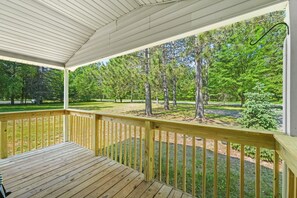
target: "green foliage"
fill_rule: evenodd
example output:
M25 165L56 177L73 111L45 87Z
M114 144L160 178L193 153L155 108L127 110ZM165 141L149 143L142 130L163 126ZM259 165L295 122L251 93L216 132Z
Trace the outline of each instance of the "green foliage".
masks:
M164 90L162 84L162 74L166 76L170 101L176 93L176 100L195 100L195 66L198 60L202 65L202 92L205 96L203 101L236 101L241 100L243 105L246 99L246 93L251 92L253 87L259 82L265 85L264 92L270 92L274 101L280 101L282 97L282 54L283 40L286 34L285 28L276 29L255 46L250 46L250 41L259 38L264 32L261 27L267 29L277 22L283 21L285 12L275 12L221 28L165 44L150 49L150 72L148 77L151 87L152 99L164 99ZM88 101L92 99L108 98L117 100L128 99L144 99L144 81L146 77L144 73L144 56L142 51L132 54L110 59L106 64L94 64L80 68L70 73L70 100ZM50 100L63 101L63 72L55 70L4 61L0 61L0 98L6 100L40 98Z
M70 92L70 97L72 100L76 100L89 101L93 98L97 98L100 92L100 86L98 86L98 78L97 80L98 72L98 65L94 64L87 67L79 68L74 72L70 74L70 88L69 86Z
M274 99L279 100L282 96L282 53L283 41L286 35L286 31L284 27L268 35L256 45L250 45L250 42L259 38L264 33L263 29L267 29L276 23L283 20L284 16L284 12L277 12L265 15L241 22L212 31L212 35L216 36L218 41L212 44L214 49L213 52L211 65L209 69L209 88L212 98L216 98L218 100L241 100L243 105L246 99L244 94L251 91L258 81L265 85L265 91L270 91L273 95Z
M274 151L269 149L261 148L260 155L261 160L269 162L273 162L274 155ZM245 149L245 155L254 159L256 154L256 148L252 146L245 146L244 151ZM232 149L239 151L240 151L240 144L238 144L232 143L231 145Z
M243 127L249 128L262 129L269 130L273 130L277 129L277 117L275 112L274 111L272 103L269 102L271 95L270 93L265 93L264 90L264 86L261 84L257 84L257 85L254 89L254 93L246 93L245 95L247 99L247 101L245 105L244 104L245 109L242 113L242 117L238 119L239 123L241 123Z

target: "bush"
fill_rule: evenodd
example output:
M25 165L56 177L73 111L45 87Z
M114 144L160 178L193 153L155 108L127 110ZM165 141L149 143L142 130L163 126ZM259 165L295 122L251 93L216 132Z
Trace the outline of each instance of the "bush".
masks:
M274 151L268 149L262 148L261 147L260 156L261 160L269 162L273 162L274 152ZM244 151L245 149L245 155L254 159L255 157L256 152L256 148L252 146L245 146ZM232 150L233 149L239 151L240 151L240 144L231 143Z
M239 123L244 127L249 128L259 129L272 130L276 130L278 125L275 111L273 109L273 105L268 101L271 97L271 93L265 93L263 84L258 83L256 86L253 93L246 93L245 95L247 99L245 106L244 104L245 109L242 113L241 118L238 119Z
M247 100L244 106L245 108L241 116L238 120L241 125L246 128L262 129L267 130L276 130L278 125L277 120L276 114L273 109L273 105L268 101L271 97L271 93L265 93L263 84L258 83L256 86L253 93L249 93L245 94ZM260 153L261 159L269 162L273 162L273 151L263 148ZM256 148L251 146L245 146L245 155L255 159ZM240 145L236 144L232 144L232 148L236 150L240 150Z

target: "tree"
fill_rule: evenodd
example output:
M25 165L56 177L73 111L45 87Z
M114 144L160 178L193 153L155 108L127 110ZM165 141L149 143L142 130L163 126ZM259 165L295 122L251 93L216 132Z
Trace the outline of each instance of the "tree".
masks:
M265 32L258 27L260 26L267 29L279 21L283 21L284 16L282 11L262 16L249 20L237 23L212 31L211 34L215 35L219 35L220 42L214 43L213 48L215 47L212 64L209 70L209 88L212 95L222 100L222 98L227 98L227 100L235 100L240 99L242 106L245 102L245 93L251 92L256 83L259 82L264 83L266 91L271 90L276 97L281 98L282 80L282 50L283 40L285 36L285 29L282 28L268 35L260 42L256 45L250 45L250 41L257 39Z
M161 53L159 53L159 65L161 74L162 82L164 97L164 108L165 110L169 110L170 109L169 104L169 97L168 84L166 71L167 63L167 50L165 45L164 43L161 47Z
M149 48L145 49L145 58L144 56L145 62L145 68L144 66L145 74L145 112L146 116L151 116L152 114L152 108L151 93L151 89L149 79L150 68L150 64L149 49L147 49Z

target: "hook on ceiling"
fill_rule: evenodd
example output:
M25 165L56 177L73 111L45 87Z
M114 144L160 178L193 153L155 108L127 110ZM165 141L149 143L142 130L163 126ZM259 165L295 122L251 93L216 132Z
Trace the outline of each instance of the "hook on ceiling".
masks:
M279 22L281 23L278 23L273 26L259 38L257 41L253 42L251 40L250 45L255 45L260 41L270 32L277 26L281 25L285 25L287 29L287 35L289 35L289 33L290 29L288 24L284 22Z

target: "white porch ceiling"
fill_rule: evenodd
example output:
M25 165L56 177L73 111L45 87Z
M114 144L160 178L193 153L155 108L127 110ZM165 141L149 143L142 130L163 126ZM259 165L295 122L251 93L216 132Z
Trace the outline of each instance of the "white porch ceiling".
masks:
M104 59L124 54L186 36L204 31L271 11L285 8L286 0L0 0L0 58L2 59L28 63L43 66L53 67L62 69L66 67L71 69Z

